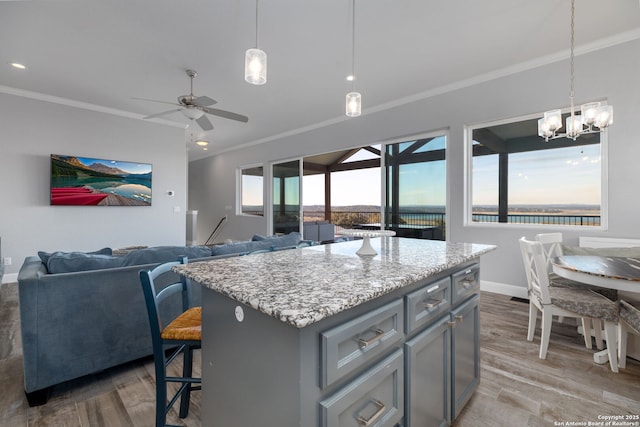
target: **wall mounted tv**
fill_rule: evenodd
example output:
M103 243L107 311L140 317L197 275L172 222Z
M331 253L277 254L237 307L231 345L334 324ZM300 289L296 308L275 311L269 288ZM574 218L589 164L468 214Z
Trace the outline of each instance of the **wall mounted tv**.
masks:
M85 205L108 206L150 206L152 197L151 185L152 179L152 164L128 162L75 156L51 154L51 190L50 201L51 205Z

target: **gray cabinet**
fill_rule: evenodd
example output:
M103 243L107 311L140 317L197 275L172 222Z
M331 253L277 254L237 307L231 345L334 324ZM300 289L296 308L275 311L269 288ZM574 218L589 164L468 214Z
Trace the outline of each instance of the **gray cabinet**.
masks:
M405 348L406 391L405 396L405 427L436 427L449 426L469 400L479 383L479 294L479 270L476 264L452 274L450 283L443 279L407 295L406 300L408 308L421 307L416 301L426 302L424 310L420 314L430 320L419 324L427 327L411 329L412 318L409 314L413 312L408 309L407 332L418 332L406 341ZM444 305L446 300L447 309L444 315L440 308L437 320L427 316L428 312ZM449 303L447 295L453 295L454 303Z
M410 340L405 345L406 373L406 407L405 422L406 426L449 426L451 419L451 361L451 329L449 324L450 318L448 314L441 318L434 324Z
M480 378L479 357L479 295L474 295L471 299L452 311L452 322L456 323L452 330L452 374L453 380L452 384L453 390L452 412L455 419L478 386Z

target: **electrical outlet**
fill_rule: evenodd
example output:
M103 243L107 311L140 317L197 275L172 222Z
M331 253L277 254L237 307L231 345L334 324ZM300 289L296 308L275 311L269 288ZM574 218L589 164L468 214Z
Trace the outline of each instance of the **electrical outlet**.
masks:
M7 266L12 264L12 258L10 257L4 257L3 262L3 264Z

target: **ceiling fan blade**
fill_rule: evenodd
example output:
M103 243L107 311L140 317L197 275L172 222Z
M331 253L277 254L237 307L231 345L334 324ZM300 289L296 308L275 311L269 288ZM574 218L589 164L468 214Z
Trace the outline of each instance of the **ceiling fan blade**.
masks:
M209 120L205 115L202 115L202 116L196 119L196 121L201 128L206 131L214 129L213 128L213 126Z
M149 119L158 117L170 114L176 112L180 111L183 109L181 108L177 108L179 109L174 109L167 111L150 115L143 118L144 119Z
M174 102L170 102L158 100L149 99L132 97L131 99L147 101L151 102L167 104L172 105L180 106L181 105Z
M199 105L204 107L216 104L218 102L217 101L209 97L205 96L200 96L195 99L195 103Z
M248 121L248 117L242 115L227 111L223 110L204 107L200 109L206 113L221 117L238 121L246 123Z

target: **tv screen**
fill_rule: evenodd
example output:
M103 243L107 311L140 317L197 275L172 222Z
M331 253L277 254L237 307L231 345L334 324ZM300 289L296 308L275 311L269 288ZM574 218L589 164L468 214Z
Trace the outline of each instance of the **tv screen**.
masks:
M150 206L152 197L151 187L152 177L152 164L53 154L51 154L51 190L50 201L51 205L85 205L108 206Z

